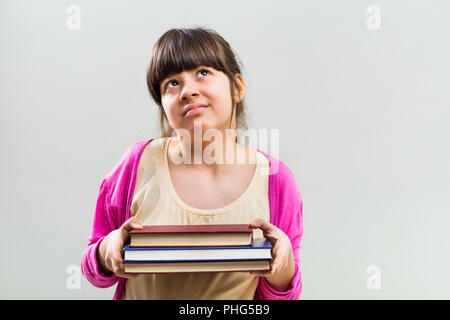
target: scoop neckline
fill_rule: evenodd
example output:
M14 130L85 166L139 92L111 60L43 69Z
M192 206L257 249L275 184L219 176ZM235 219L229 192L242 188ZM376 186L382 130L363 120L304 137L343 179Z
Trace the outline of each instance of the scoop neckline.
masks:
M183 208L187 210L191 213L198 214L211 215L228 212L233 209L239 206L245 199L252 189L255 184L258 177L258 173L261 169L260 168L260 161L258 158L258 151L252 148L248 148L255 153L256 165L252 178L249 184L243 193L236 199L230 203L226 205L219 208L211 209L204 209L196 208L188 204L181 199L177 193L173 184L168 164L168 153L170 142L170 140L164 148L163 165L164 179L168 188L169 193L174 201ZM164 146L164 139L163 144Z

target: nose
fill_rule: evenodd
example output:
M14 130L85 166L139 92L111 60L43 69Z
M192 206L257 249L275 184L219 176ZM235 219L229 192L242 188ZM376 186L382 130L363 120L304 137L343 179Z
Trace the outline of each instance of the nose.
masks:
M183 88L180 95L180 100L183 102L189 101L193 98L198 96L199 94L198 88L197 87L194 82L195 81L189 80L185 80L184 83Z

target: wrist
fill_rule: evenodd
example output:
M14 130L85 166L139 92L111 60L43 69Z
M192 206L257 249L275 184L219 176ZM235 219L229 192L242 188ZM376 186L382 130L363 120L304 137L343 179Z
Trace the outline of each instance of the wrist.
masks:
M289 257L288 263L274 275L267 276L265 277L268 283L276 290L280 292L283 292L288 290L291 283L295 274L295 265L293 256L292 251Z
M105 275L105 276L109 276L113 274L113 272L107 267L106 262L105 255L106 257L106 249L107 239L106 237L101 240L101 241L98 247L97 246L96 258L97 256L98 267L101 273Z

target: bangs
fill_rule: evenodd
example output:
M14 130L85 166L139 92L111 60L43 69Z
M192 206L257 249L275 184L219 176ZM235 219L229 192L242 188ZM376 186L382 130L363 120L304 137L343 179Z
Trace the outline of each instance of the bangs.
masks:
M155 95L160 99L160 85L162 81L168 77L185 71L194 69L202 65L214 68L225 73L229 73L226 67L226 56L224 50L210 34L202 30L188 30L190 29L178 30L174 29L166 32L159 40L154 48L152 58L147 75L147 81L149 89L153 90Z

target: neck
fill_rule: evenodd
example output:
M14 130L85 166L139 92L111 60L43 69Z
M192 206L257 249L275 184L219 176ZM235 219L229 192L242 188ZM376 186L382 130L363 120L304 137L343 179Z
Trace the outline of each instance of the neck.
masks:
M201 134L195 134L189 137L185 137L181 134L171 139L171 144L169 144L169 156L171 161L176 164L185 166L199 171L206 170L216 174L220 171L225 169L231 165L242 164L256 163L252 153L248 152L248 149L236 142L236 135L235 130L216 130L207 131Z

